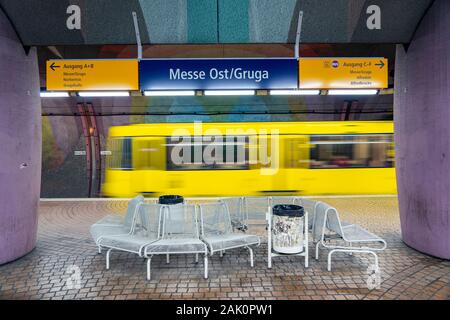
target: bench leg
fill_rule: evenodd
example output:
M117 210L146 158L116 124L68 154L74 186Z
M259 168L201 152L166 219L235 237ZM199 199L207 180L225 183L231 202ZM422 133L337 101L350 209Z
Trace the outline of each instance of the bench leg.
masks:
M354 253L365 253L372 254L374 257L375 261L376 271L379 271L378 258L377 254L374 252L370 250L353 250L337 249L333 249L335 250L331 250L328 254L327 269L329 271L331 271L331 255L335 252L345 252L353 254Z
M170 255L168 254L166 254L166 263L169 264L170 262Z
M98 254L101 254L102 253L102 249L100 245L98 247Z
M208 279L208 257L206 253L204 256L204 278L207 279Z
M315 259L318 260L319 256L319 248L320 242L321 241L317 242L315 250Z
M337 250L331 250L328 254L327 266L327 270L330 271L331 271L331 257L332 253L336 251Z
M151 280L151 262L152 256L149 256L147 259L147 280Z
M268 268L271 269L272 267L272 251L271 244L269 241L268 246Z
M198 263L199 261L199 254L197 254L199 253L195 254L195 263Z
M305 257L305 263L304 261L305 268L308 268L309 266L309 245L307 237L305 240L304 247L305 253L304 251Z
M305 251L306 251L305 254L305 263L304 261L305 268L308 268L309 266L309 255L308 248L306 248Z
M110 267L110 253L112 250L113 249L108 249L106 255L106 269L108 270Z
M366 251L369 253L373 255L375 260L375 262L376 272L379 272L379 268L378 257L376 253L372 251Z
M252 247L251 249L249 246L245 247L249 250L250 258L250 263L251 267L254 267L254 260Z

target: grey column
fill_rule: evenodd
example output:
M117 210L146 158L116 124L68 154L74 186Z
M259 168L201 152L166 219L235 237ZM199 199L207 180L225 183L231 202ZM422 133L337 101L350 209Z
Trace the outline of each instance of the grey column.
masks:
M450 0L436 0L422 21L407 51L401 46L397 47L395 84L394 111L396 155L397 178L402 236L406 244L422 252L438 257L450 259L450 122Z
M39 93L39 76L36 51L34 47L27 55L9 21L0 9L0 264L14 260L28 253L36 246L37 218L40 190L41 162L41 107Z

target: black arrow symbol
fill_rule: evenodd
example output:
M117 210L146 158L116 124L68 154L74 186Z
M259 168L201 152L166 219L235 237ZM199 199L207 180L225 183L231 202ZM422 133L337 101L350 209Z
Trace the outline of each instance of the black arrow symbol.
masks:
M380 69L382 69L385 65L383 61L381 60L380 59L380 63L374 65L379 66L380 66Z
M50 67L54 72L55 70L55 68L59 68L61 66L56 66L54 62L50 65Z

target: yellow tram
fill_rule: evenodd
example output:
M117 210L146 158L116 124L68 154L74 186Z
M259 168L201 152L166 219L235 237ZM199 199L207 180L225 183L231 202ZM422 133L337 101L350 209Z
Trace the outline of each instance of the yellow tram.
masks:
M111 153L106 160L105 181L101 190L106 197L130 197L136 194L142 194L154 197L164 194L174 194L203 197L249 195L315 195L338 194L396 194L396 185L394 163L393 123L389 121L353 121L336 122L256 122L234 123L175 123L141 124L111 127L109 132L108 147Z

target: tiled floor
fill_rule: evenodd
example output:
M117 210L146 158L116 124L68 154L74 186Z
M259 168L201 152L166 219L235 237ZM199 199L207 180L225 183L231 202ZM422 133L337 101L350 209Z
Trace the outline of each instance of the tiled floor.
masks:
M303 258L285 257L275 258L273 268L267 270L266 243L262 244L255 252L255 267L250 269L247 250L230 251L222 258L215 256L210 260L210 276L208 280L203 279L203 264L194 264L194 256L173 256L169 265L165 261L165 257L157 257L152 260L152 281L145 280L145 261L130 254L113 252L110 271L105 270L105 254L99 255L89 233L89 226L97 220L112 211L125 212L125 201L97 201L41 202L37 248L25 257L0 267L0 299L7 299L215 299L449 299L450 285L450 262L426 256L408 247L401 241L397 202L395 197L370 197L364 198L330 198L322 199L341 210L341 219L359 224L386 239L388 243L388 249L380 254L381 282L379 289L369 290L367 284L367 268L373 258L363 255L335 254L332 273L326 270L326 253L322 252L318 261L311 258L309 268L303 268ZM81 289L69 289L67 279L70 275L71 266L77 266L81 273Z

